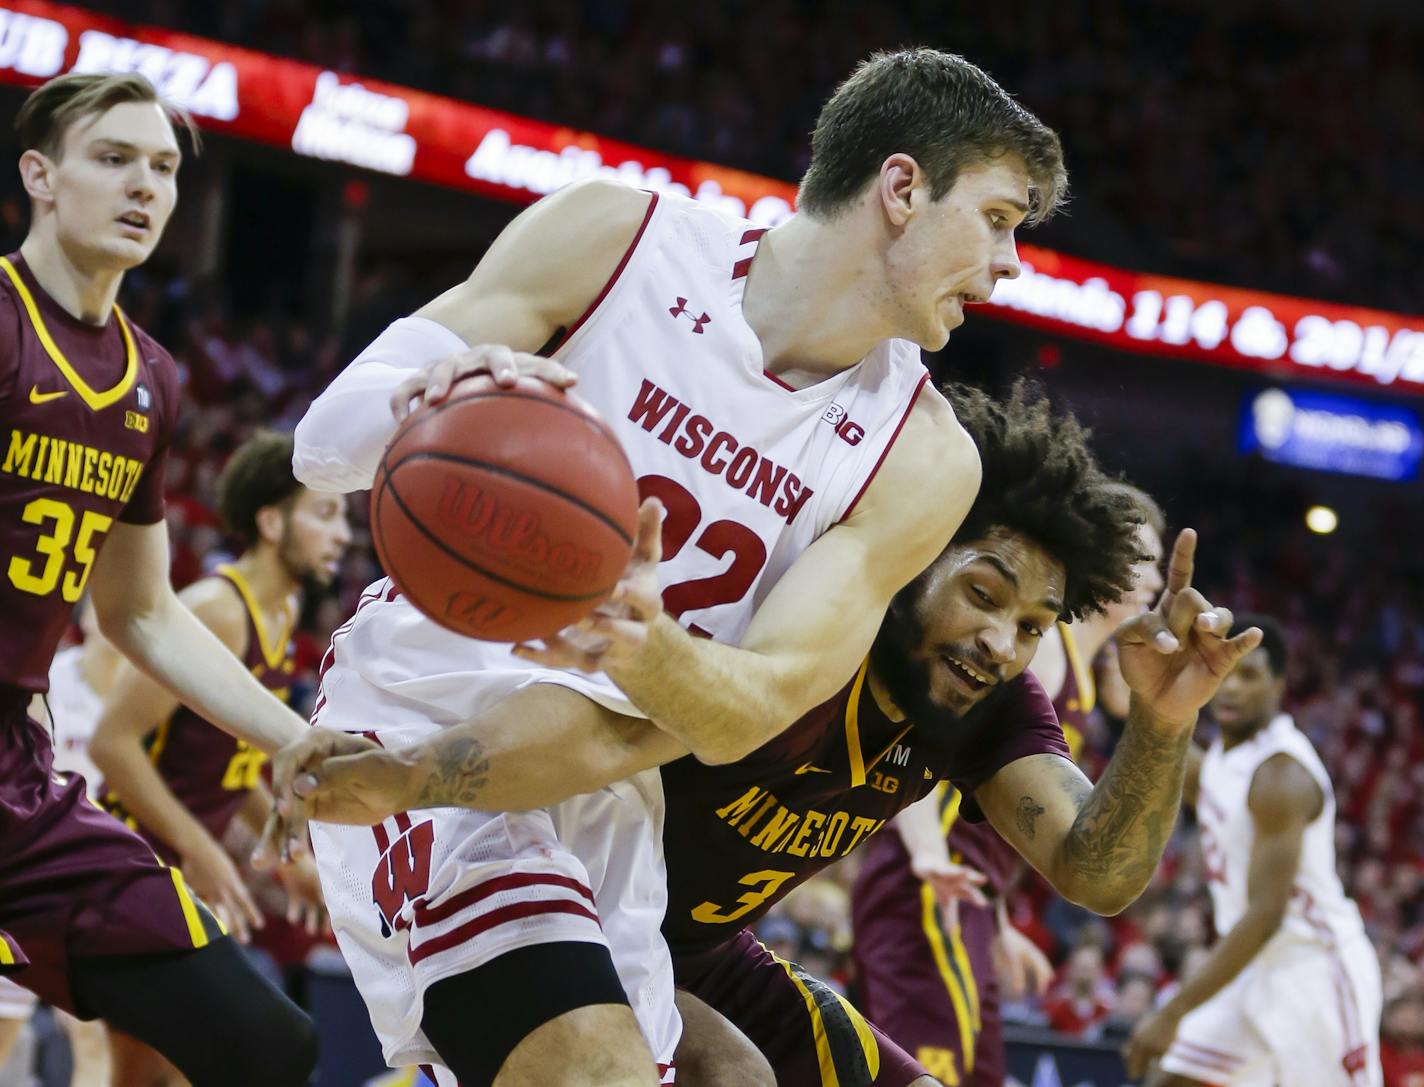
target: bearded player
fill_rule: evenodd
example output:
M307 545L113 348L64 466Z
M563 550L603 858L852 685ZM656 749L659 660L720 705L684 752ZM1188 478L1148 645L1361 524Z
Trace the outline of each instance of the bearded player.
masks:
M100 804L146 838L163 861L181 868L187 881L243 941L264 921L242 876L221 843L232 819L243 820L259 835L272 805L260 775L267 755L184 708L169 691L131 667L122 670L91 744L91 755L104 774ZM234 561L184 589L178 598L270 692L287 702L294 666L291 635L299 614L301 589L330 584L350 539L345 497L308 491L291 475L292 438L260 432L233 452L217 482L217 510L226 529L246 545ZM116 1087L160 1087L177 1076L153 1051L122 1036L114 1037ZM316 931L322 912L319 884L311 860L277 869L288 892L288 920Z
M1006 1072L1000 1003L1001 973L1013 992L1047 986L1053 969L1041 951L1009 922L1006 896L1022 865L1018 851L989 824L962 818L963 793L948 783L895 818L895 834L880 835L870 846L851 893L856 962L864 1011L879 1027L944 1082L976 1087L999 1087ZM1164 516L1155 502L1141 490L1124 483L1111 484L1136 505L1138 561L1133 566L1130 589L1117 600L1046 629L1029 668L1051 698L1071 756L1077 760L1088 718L1097 700L1093 661L1120 625L1151 607L1164 585L1160 569Z
M45 1001L86 1018L100 1017L159 1050L200 1085L304 1084L315 1062L315 1033L304 1015L257 974L175 869L159 861L144 841L88 801L82 776L54 771L50 736L26 711L32 696L45 690L54 650L87 584L101 629L120 651L199 711L252 745L270 751L296 736L303 723L269 694L172 593L162 495L164 462L178 411L178 382L172 358L114 305L124 272L148 258L173 210L181 154L169 113L141 76L62 76L34 92L19 111L20 173L32 206L32 225L19 251L0 261L0 333L7 376L0 386L7 432L0 469L0 524L6 534L5 578L0 583L0 702L5 736L0 761L0 965Z
M1137 1024L1124 1051L1130 1074L1140 1077L1159 1056L1149 1087L1378 1087L1383 1082L1378 1042L1383 995L1378 961L1355 903L1345 894L1337 872L1335 853L1335 801L1329 776L1310 741L1283 710L1288 646L1278 623L1265 617L1242 617L1266 632L1261 646L1236 664L1210 706L1220 733L1203 756L1197 752L1187 776L1186 800L1196 808L1218 942L1203 963L1164 1005Z
M989 821L1004 840L1067 897L1099 913L1116 913L1138 896L1157 864L1179 805L1186 753L1195 717L1226 667L1255 643L1257 632L1226 642L1230 613L1210 606L1190 585L1194 538L1186 531L1177 543L1170 588L1156 608L1124 626L1118 637L1133 694L1132 710L1115 758L1094 787L1073 764L1053 707L1028 667L1044 634L1062 617L1083 618L1132 588L1142 514L1122 488L1099 471L1078 425L1020 387L1002 405L971 389L950 390L956 414L979 446L985 476L979 497L945 554L897 596L855 680L787 731L737 764L709 768L685 758L664 768L670 903L664 926L682 986L732 1021L769 1058L781 1087L893 1087L960 1082L957 1068L928 1069L802 968L776 958L756 941L748 927L793 887L853 851L899 812L947 779L962 797L961 819ZM860 909L921 913L921 899L893 881L863 889ZM922 952L956 976L966 965L945 942L931 940ZM926 997L912 973L903 978L899 998L910 1003ZM903 956L896 946L861 948L857 930L857 956Z
M770 232L676 195L651 195L606 182L573 185L522 214L495 242L469 281L387 330L317 401L297 430L297 475L314 488L367 488L395 423L385 405L440 400L456 377L488 370L506 384L523 371L577 387L617 432L646 496L665 506L666 563L657 571L657 505L644 506L639 564L620 601L625 613L518 654L442 631L381 582L333 643L315 722L355 733L375 706L387 724L378 740L408 760L442 760L418 809L369 828L316 827L314 842L337 934L392 1062L442 1061L466 1083L655 1084L678 1039L670 959L658 931L665 891L657 827L663 803L660 777L650 771L545 811L519 793L545 774L547 749L574 750L614 719L633 729L640 713L664 729L669 749L725 762L749 752L835 692L864 656L889 598L941 551L978 487L977 457L947 405L927 383L918 349L939 349L972 303L1018 272L1014 229L1052 209L1065 183L1057 138L962 58L923 49L873 57L838 90L819 118L798 214ZM370 742L316 734L274 767L278 786L330 751L358 752ZM467 1029L470 1006L498 1009L477 1033ZM293 817L297 800L280 787L278 800Z

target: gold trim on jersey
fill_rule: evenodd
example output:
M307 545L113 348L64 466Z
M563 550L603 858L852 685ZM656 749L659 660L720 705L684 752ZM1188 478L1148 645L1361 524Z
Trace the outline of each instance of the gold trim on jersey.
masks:
M954 1010L960 1036L963 1070L966 1075L973 1069L978 1018L978 996L972 972L960 964L967 964L967 954L961 955L963 946L956 933L950 933L950 940L958 944L952 951L945 944L945 930L932 886L927 882L921 884L922 926L937 969L945 986ZM968 992L971 987L976 989L971 999ZM962 975L956 970L955 965L961 965ZM951 966L951 955L955 964Z
M868 655L860 666L853 683L846 709L845 726L850 767L850 783L853 788L867 783L866 770L859 734L859 704L869 665Z
M7 939L0 936L0 965L16 965L17 959Z
M258 638L259 648L268 667L272 669L281 669L287 656L287 650L296 610L288 603L287 619L280 636L275 642L269 640L264 622L254 594L243 575L231 564L222 564L214 572L230 580L243 600Z
M201 948L209 944L209 937L204 927L196 905L187 887L179 869L170 866L169 870L179 899L180 905L188 930L189 937L195 948Z
M941 807L941 834L947 836L959 817L963 794L947 782L942 782L937 786L938 802Z
M47 355L84 402L95 412L115 403L124 397L132 386L138 371L138 351L128 324L121 309L115 304L114 309L125 345L126 353L125 372L116 385L106 391L96 391L89 386L68 361L52 338L43 320L33 296L11 261L0 255L0 266L8 276L20 297L32 325Z
M811 1021L821 1079L821 1087L840 1087L840 1080L827 1031L824 1015L814 995L797 973L795 965L777 955L759 941L760 945L786 973L806 1004ZM851 1023L861 1047L870 1079L874 1080L878 1075L880 1066L878 1043L861 1013L841 995L830 990Z
M1094 709L1096 702L1096 682L1090 666L1082 658L1069 624L1060 621L1058 625L1065 654L1076 681L1077 691L1078 710L1086 715Z

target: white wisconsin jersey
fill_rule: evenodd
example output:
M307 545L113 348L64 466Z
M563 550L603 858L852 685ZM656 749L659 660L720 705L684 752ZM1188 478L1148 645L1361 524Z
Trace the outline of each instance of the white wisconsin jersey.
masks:
M1295 884L1280 934L1335 946L1364 936L1362 919L1354 902L1346 896L1336 870L1334 837L1336 805L1329 776L1312 744L1287 714L1281 714L1249 740L1226 752L1219 737L1206 752L1201 768L1197 812L1202 832L1202 844L1217 933L1224 935L1241 919L1247 909L1249 866L1255 839L1254 821L1248 807L1249 792L1256 771L1267 759L1284 752L1306 769L1322 790L1324 801L1320 814L1306 827Z
M50 686L46 698L54 728L53 760L55 769L62 772L83 774L88 793L96 797L101 773L88 755L89 746L103 708L103 701L84 678L80 667L83 655L83 646L73 646L54 655L49 673Z
M917 346L902 340L883 341L859 364L803 390L795 390L765 371L760 343L743 315L742 298L751 261L764 230L690 199L657 195L620 272L553 354L581 377L574 393L592 404L616 432L645 493L658 496L667 509L661 577L666 608L688 625L735 645L762 599L799 554L849 511L886 453L928 377Z

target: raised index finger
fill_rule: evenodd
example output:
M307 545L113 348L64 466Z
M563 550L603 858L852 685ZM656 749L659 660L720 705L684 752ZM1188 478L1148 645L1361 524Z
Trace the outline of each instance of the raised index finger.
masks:
M1165 596L1172 597L1191 586L1194 570L1194 558L1197 536L1193 528L1183 528L1176 537L1171 555L1166 583Z

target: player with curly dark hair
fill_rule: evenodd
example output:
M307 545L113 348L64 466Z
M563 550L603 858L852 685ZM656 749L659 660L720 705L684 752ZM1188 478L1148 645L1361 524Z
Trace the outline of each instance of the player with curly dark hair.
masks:
M1224 641L1231 617L1189 588L1194 535L1184 531L1173 559L1173 582L1158 609L1129 622L1118 635L1135 701L1123 743L1097 788L1073 765L1052 703L1027 667L1043 635L1061 618L1099 611L1133 587L1139 527L1148 513L1125 486L1099 469L1084 428L1071 414L1058 414L1035 387L1020 382L1002 400L962 385L944 391L979 449L985 481L963 525L937 562L895 596L866 662L842 691L753 754L728 766L705 766L688 757L663 767L669 902L663 932L672 948L679 986L732 1021L766 1057L781 1087L903 1087L960 1082L961 1067L926 1068L819 980L759 945L748 927L794 887L851 851L908 806L948 780L962 796L962 818L985 818L1066 897L1101 913L1116 913L1138 896L1155 868L1179 805L1186 748L1197 709L1214 691L1225 662L1238 660L1260 633ZM921 937L938 904L887 885L875 909L908 912L908 932ZM691 1034L678 1062L692 1076L705 1056ZM895 998L923 1002L927 994L901 971ZM953 954L930 959L961 970Z

